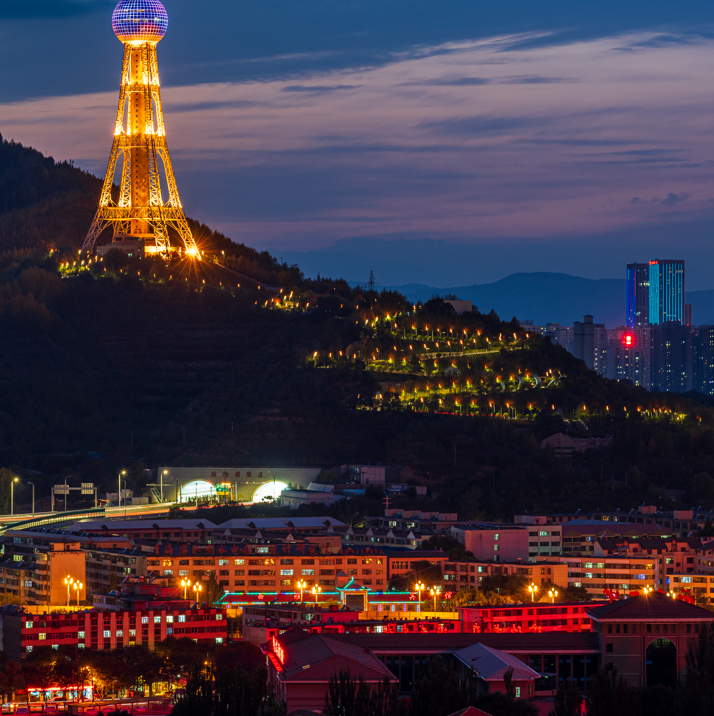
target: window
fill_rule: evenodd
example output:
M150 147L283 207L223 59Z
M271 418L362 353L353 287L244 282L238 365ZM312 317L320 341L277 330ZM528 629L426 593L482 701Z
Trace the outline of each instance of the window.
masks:
M539 531L539 536L546 537L550 536L549 535L549 532L547 531Z
M123 630L117 630L116 633L117 638L122 638L123 636Z
M38 639L41 640L45 640L46 638L46 633L41 633L38 635Z
M223 615L221 614L217 614L216 617L216 621L222 621L223 617Z
M160 624L161 622L161 616L155 616L153 622L154 620L154 624Z
M103 637L106 638L110 638L111 634L110 630L104 630L103 633Z
M305 576L314 576L315 574L315 570L313 569L302 569L302 575Z
M167 636L173 634L173 628L168 627L166 631L167 631Z
M292 576L295 570L291 569L281 569L280 571L280 575L283 576Z
M142 616L141 621L142 624L148 624L149 622L149 617L147 616Z
M32 646L27 646L26 648L26 652L28 653L32 652L33 648ZM79 645L82 646L84 645Z
M239 565L243 565L245 564L245 560L243 559L235 559L234 561L234 565L238 566Z
M231 560L225 559L219 559L219 566L225 566L229 565L230 561Z
M130 638L136 636L136 631L135 629L131 629L130 628L129 633Z
M521 694L521 687L516 687L515 690L515 696L516 698L520 698Z
M173 574L173 570L169 569L165 569L163 573L165 577L166 576L172 576Z
M54 644L52 645L51 645L53 650L58 650L58 646L59 646L58 644Z
M494 545L494 551L496 551L496 552L500 550L500 545Z
M28 630L29 629L33 628L33 621L27 621L25 622L25 626Z
M498 541L500 538L500 537L499 533L495 533L494 536L494 541Z
M180 569L179 572L179 576L189 576L189 571L191 570L185 569Z
M224 640L222 637L216 637L216 643L218 644L222 644Z
M79 631L78 634L78 638L80 639L84 639L85 637L85 631Z
M185 622L186 620L186 616L184 615L179 615L178 618L178 622Z
M25 580L24 585L26 587L32 588L33 584L31 580Z
M167 615L166 618L166 623L169 624L173 623L174 621L174 616L172 615Z

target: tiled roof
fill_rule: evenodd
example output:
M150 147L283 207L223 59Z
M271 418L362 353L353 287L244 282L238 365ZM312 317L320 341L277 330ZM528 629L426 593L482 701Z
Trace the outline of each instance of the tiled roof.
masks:
M591 609L587 612L594 620L643 620L704 620L714 622L714 613L705 609L683 601L670 598L659 592L613 602L607 605Z
M277 639L283 648L285 655L283 678L293 681L326 681L337 671L343 668L349 668L352 674L362 674L366 681L381 681L387 675L392 681L396 680L392 673L380 660L360 647L318 634L310 634L298 629L291 629Z
M505 675L509 668L513 670L513 678L517 681L536 680L540 675L517 658L504 652L485 645L478 643L457 651L454 655L470 668L473 667L479 677L486 681L503 681Z

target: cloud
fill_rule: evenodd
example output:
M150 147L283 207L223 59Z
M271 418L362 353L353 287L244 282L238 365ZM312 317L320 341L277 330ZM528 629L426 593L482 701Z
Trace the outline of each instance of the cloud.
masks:
M295 92L318 93L325 93L343 90L348 90L359 89L360 85L335 85L331 86L321 85L290 85L282 88L282 92Z
M660 202L663 206L674 206L679 203L683 202L691 196L688 193L684 192L680 194L676 194L670 192L665 199Z

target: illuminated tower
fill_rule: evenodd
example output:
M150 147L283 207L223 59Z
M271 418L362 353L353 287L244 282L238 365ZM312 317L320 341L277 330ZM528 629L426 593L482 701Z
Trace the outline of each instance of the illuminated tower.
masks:
M199 253L184 214L177 189L166 139L160 91L156 46L166 33L168 22L167 12L159 0L121 0L112 14L112 29L125 47L117 116L113 143L97 212L82 249L92 252L99 236L110 224L113 229L113 242L139 242L146 253L168 254L171 248L170 227L176 232L187 255L198 257ZM122 160L121 179L117 201L112 196L115 173L120 156ZM164 203L161 186L159 160L163 166L168 197Z

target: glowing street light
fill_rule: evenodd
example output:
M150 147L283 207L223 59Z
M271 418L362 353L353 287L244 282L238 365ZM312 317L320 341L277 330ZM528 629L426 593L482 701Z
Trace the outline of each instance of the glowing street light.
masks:
M558 591L554 589L551 589L548 593L548 595L551 599L553 604L558 595Z
M538 586L534 584L530 584L527 588L531 595L531 599L533 603L534 602L535 596L539 590Z
M318 596L321 592L322 591L321 587L315 585L312 590L312 593L314 597L315 604L317 605L318 600Z
M68 576L64 578L64 583L67 587L67 605L69 608L70 604L70 592L71 588L74 583L74 579Z
M303 601L303 593L306 588L307 588L307 584L304 580L300 580L297 584L297 587L300 591L300 598L301 604Z
M203 589L202 585L197 582L196 584L195 582L193 589L195 593L195 600L198 605L198 603L200 594Z
M439 596L441 592L441 586L438 586L438 585L431 588L430 592L433 598L434 602L434 612L438 611L436 607L437 603L437 599Z
M79 607L79 594L81 590L84 586L82 582L75 581L72 586L75 590L76 591L76 595L77 607Z
M184 599L187 599L187 590L191 585L191 583L190 579L183 579L180 584L184 589Z
M119 474L118 479L118 506L120 509L121 505L121 490L122 476L126 475L126 470L122 470ZM126 480L124 480L125 485L126 487Z
M421 592L425 590L426 588L424 584L422 582L418 582L414 587L414 590L417 591L418 595L418 600L420 604L421 601Z
M651 586L645 586L643 590L644 596L648 596L650 594L654 591L654 588Z

